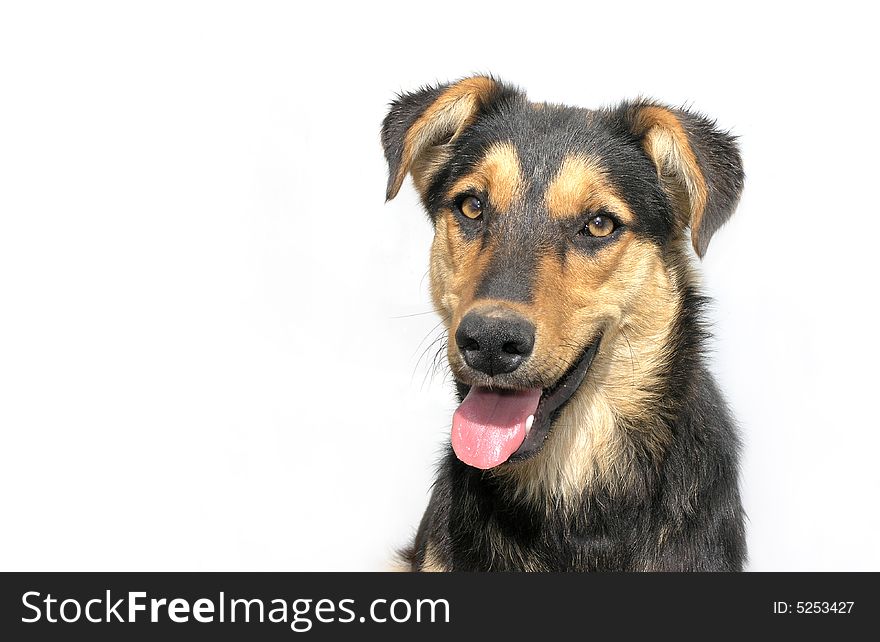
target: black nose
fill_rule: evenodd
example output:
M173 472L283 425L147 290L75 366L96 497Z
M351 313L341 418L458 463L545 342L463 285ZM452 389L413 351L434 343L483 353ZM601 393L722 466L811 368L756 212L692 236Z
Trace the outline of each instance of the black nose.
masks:
M518 368L532 352L535 339L535 328L530 322L513 312L492 310L480 312L471 311L462 319L455 334L455 339L459 349L468 365L475 369L491 376L511 372Z

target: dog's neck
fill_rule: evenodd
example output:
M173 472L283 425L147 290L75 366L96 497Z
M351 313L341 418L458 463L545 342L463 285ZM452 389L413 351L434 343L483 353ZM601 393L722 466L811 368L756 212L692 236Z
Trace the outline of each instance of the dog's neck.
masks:
M542 450L529 460L505 465L492 472L501 486L515 498L545 505L550 511L579 506L586 495L596 490L612 496L624 495L632 485L645 482L636 472L635 463L647 459L659 467L670 443L677 410L666 387L675 349L671 345L681 340L683 319L681 287L687 280L681 277L690 268L683 259L676 270L657 272L645 298L636 310L605 331L600 348L583 383L560 413Z

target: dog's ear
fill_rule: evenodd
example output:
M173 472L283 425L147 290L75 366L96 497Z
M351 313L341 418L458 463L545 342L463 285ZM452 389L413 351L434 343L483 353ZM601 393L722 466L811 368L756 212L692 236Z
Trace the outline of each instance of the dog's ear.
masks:
M637 102L623 106L624 117L629 129L641 142L645 151L655 165L664 190L670 198L677 219L682 226L690 226L692 244L698 256L702 257L705 253L712 235L726 222L736 208L743 186L744 176L740 154L733 136L716 128L715 123L700 115L647 102Z
M450 84L425 88L401 96L393 102L382 126L381 138L389 170L386 198L390 200L396 196L407 173L411 171L418 188L425 189L428 176L439 168L448 158L448 143L453 141L484 112L513 90L492 78L485 76L473 76Z

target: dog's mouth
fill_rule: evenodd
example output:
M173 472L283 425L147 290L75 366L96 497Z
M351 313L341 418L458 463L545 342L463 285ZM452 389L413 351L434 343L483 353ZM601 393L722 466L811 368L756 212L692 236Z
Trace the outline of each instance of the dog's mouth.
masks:
M482 469L491 469L504 463L527 459L539 452L549 435L555 419L583 382L598 349L600 336L586 348L576 362L551 387L516 390L497 390L456 382L463 401L454 414L451 441L456 456L467 465Z

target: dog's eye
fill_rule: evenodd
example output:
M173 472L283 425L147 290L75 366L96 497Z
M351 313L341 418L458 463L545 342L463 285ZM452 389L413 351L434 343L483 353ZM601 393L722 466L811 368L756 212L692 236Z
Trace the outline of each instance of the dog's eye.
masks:
M470 219L479 219L483 212L483 204L477 197L468 195L460 200L457 205L459 211L466 217Z
M587 222L584 229L584 233L596 237L603 237L607 236L613 232L615 228L614 220L610 217L605 215L597 215L590 218Z

